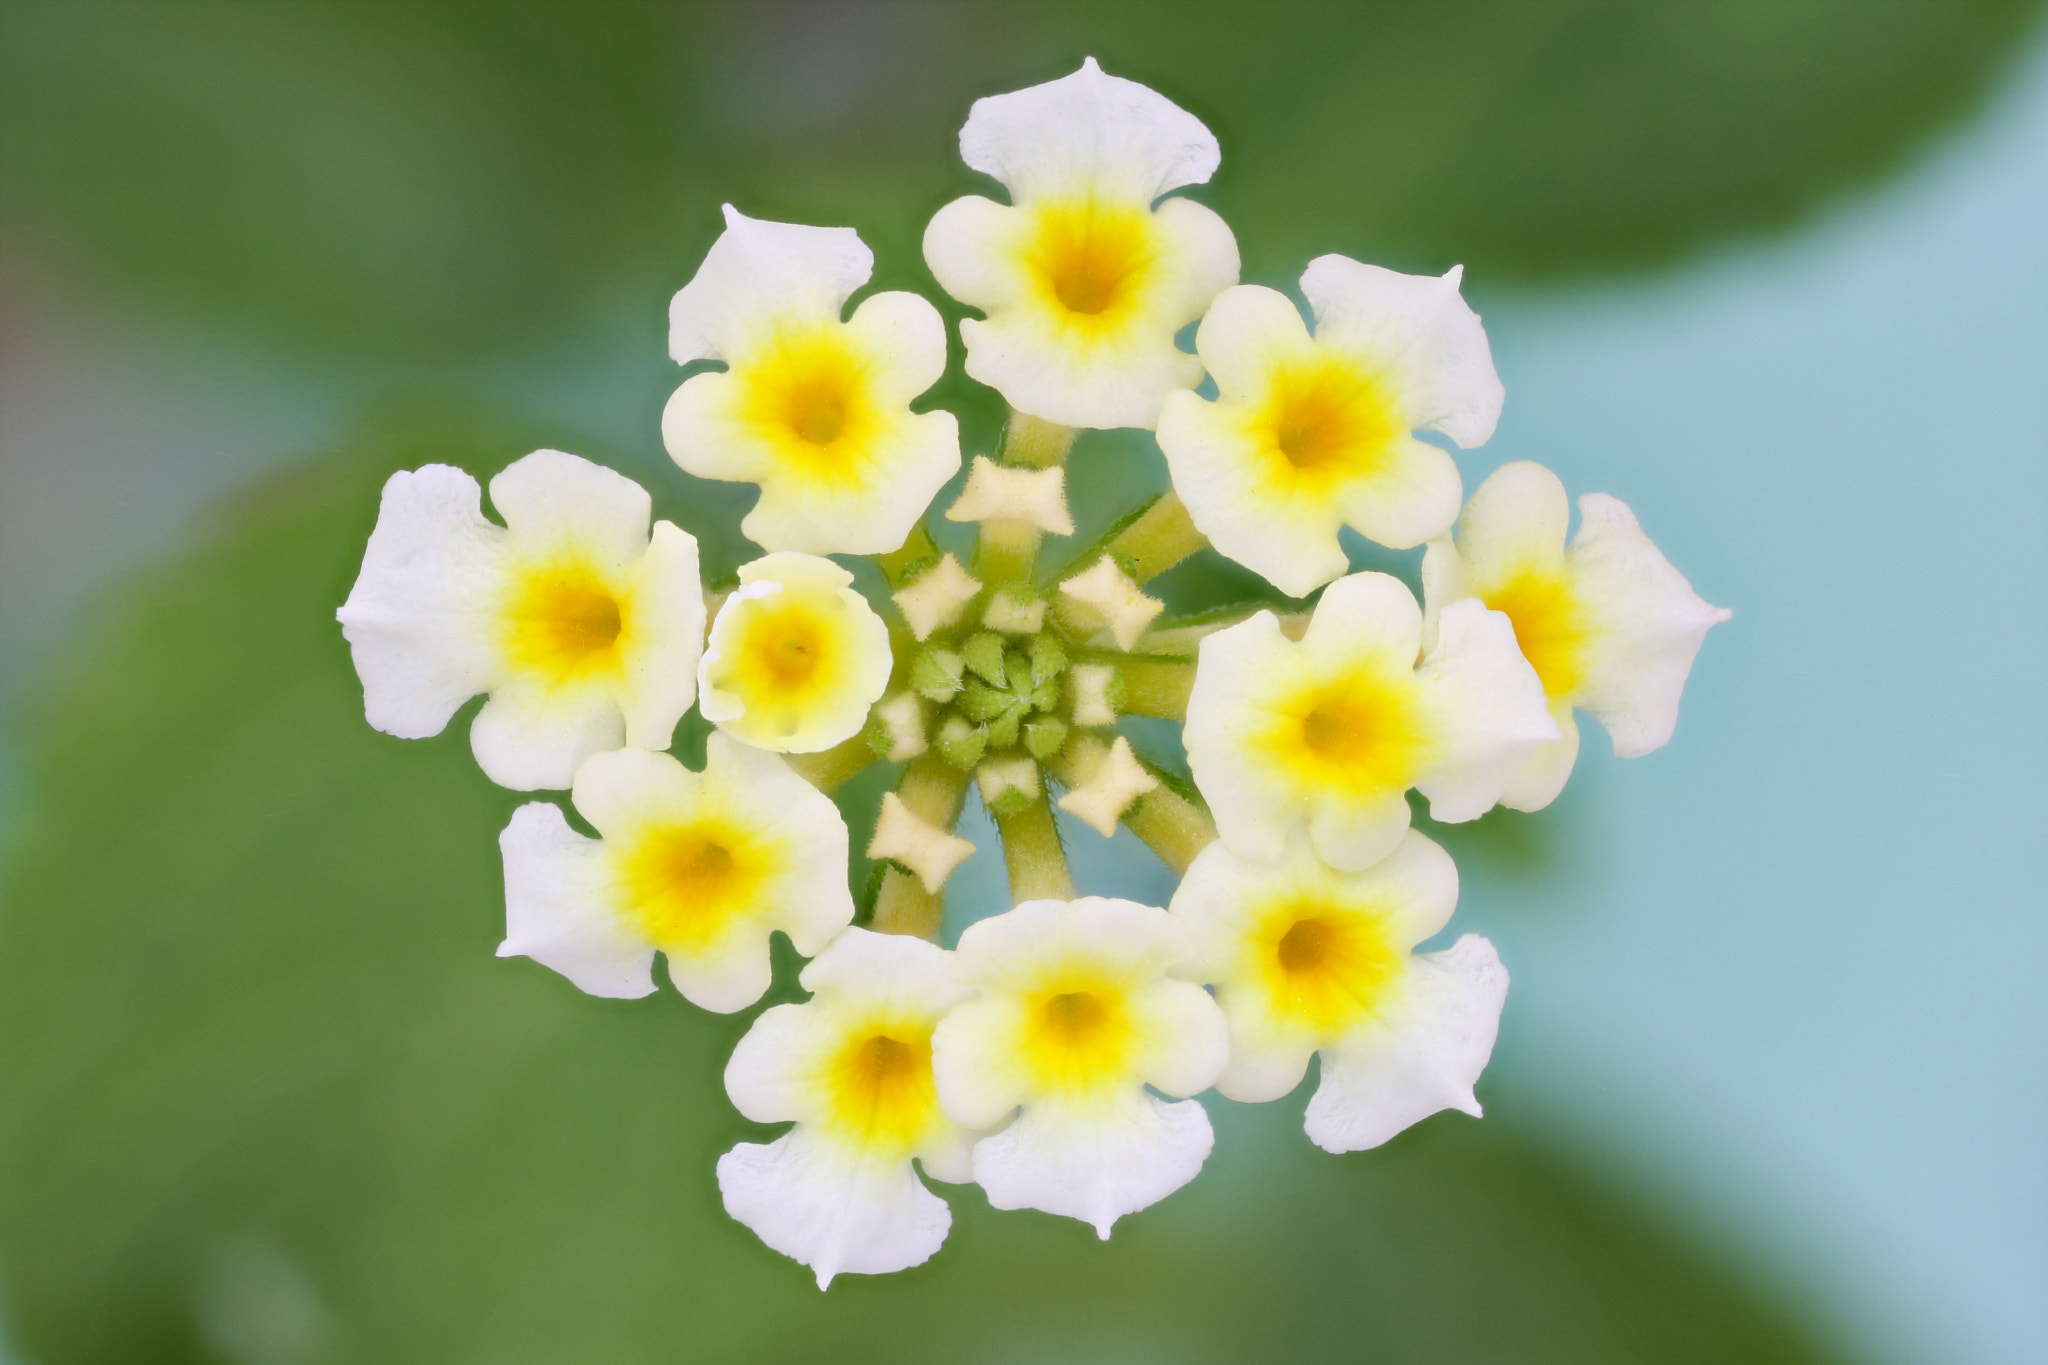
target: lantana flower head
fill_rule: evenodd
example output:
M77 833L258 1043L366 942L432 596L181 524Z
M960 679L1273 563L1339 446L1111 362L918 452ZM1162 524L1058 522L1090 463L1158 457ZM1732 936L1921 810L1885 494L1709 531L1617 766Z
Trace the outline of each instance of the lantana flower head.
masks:
M1411 950L1443 929L1455 906L1459 884L1454 864L1441 847L1411 829L1388 857L1362 872L1339 872L1318 859L1298 835L1278 862L1248 861L1218 842L1203 852L1188 869L1169 909L1188 931L1194 954L1187 975L1212 984L1230 1028L1230 1062L1216 1086L1234 1101L1261 1102L1280 1098L1300 1083L1312 1053L1322 1054L1320 1082L1305 1115L1309 1138L1333 1153L1370 1148L1442 1108L1481 1114L1472 1089L1491 1054L1507 986L1506 973L1489 941L1467 934L1445 951L1420 955Z
M812 553L882 553L895 550L960 463L957 419L948 412L914 413L908 404L940 379L947 361L944 325L934 306L915 294L892 291L872 295L842 321L844 303L872 275L873 255L851 228L823 228L751 219L726 206L727 229L671 306L671 355L680 365L710 358L726 362L727 370L693 375L674 393L663 415L663 439L677 464L700 477L757 483L762 495L740 528L764 548Z
M1199 120L1142 84L1105 74L1091 58L1077 72L1050 83L976 101L959 138L962 157L970 167L1000 181L1011 193L1009 206L976 195L956 200L936 214L923 238L926 261L943 288L987 317L961 322L968 375L999 390L1015 409L1047 421L1073 427L1154 426L1167 393L1199 383L1202 363L1174 345L1177 330L1198 319L1219 292L1237 280L1240 259L1231 231L1211 209L1168 192L1208 180L1220 162L1219 144Z
M1406 549L1446 533L1458 513L1462 484L1451 456L1413 433L1433 429L1468 449L1490 439L1504 395L1479 318L1459 295L1460 268L1442 277L1405 275L1331 254L1311 262L1300 283L1317 322L1312 335L1287 296L1262 286L1239 285L1218 296L1197 332L1196 348L1219 390L1213 402L1186 390L1167 396L1157 435L1188 514L1220 552L1251 568L1292 596L1303 596L1344 573L1348 562L1337 535L1345 524L1388 548Z
M1440 614L1435 648L1422 655L1423 613L1406 587L1386 574L1362 573L1339 580L1324 592L1300 642L1287 640L1274 614L1267 610L1203 639L1184 732L1190 767L1213 812L1222 841L1243 857L1270 860L1281 856L1290 833L1304 827L1317 856L1341 869L1360 872L1391 852L1410 824L1406 791L1415 787L1430 799L1433 818L1454 822L1474 819L1492 807L1531 753L1559 737L1535 673L1516 648L1509 619L1472 600L1453 603Z
M801 984L814 995L807 1003L778 1005L761 1014L736 1049L724 1074L728 1092L738 1111L756 1123L795 1122L795 1127L769 1144L740 1143L718 1161L718 1179L727 1210L775 1249L812 1268L822 1289L839 1273L888 1273L924 1262L941 1246L950 1227L951 1213L915 1176L913 1159L933 1178L954 1183L970 1180L972 1134L949 1121L938 1107L932 1069L932 1030L969 993L953 969L952 954L920 939L852 928L839 935L802 973Z
M1543 684L1561 738L1531 754L1503 794L1502 803L1519 810L1539 810L1556 798L1574 766L1579 740L1573 709L1584 709L1608 730L1618 757L1637 757L1665 745L1674 731L1683 687L1707 631L1732 613L1706 603L1649 540L1625 503L1601 493L1581 497L1578 535L1565 546L1570 510L1564 485L1551 471L1527 461L1501 467L1473 494L1455 534L1432 542L1424 556L1423 579L1429 627L1434 629L1449 604L1474 597L1511 619L1519 645Z
M1164 910L1120 900L1090 897L1072 901L1031 901L966 929L957 952L961 977L982 992L942 1021L932 1040L940 1105L951 1119L968 1128L994 1128L1017 1110L1015 1121L974 1146L973 1174L995 1208L1035 1208L1085 1220L1106 1240L1116 1219L1163 1198L1196 1176L1213 1144L1212 1128L1199 1102L1157 1096L1191 1096L1209 1087L1226 1064L1228 1047L1224 1017L1205 990L1167 974L1187 960L1189 949L1181 929Z
M561 451L541 450L512 463L490 481L491 500L506 525L497 527L482 515L479 484L468 473L442 464L392 474L359 576L338 615L350 645L372 727L406 739L437 735L466 700L482 691L490 695L470 728L477 763L493 781L513 789L566 788L585 757L627 745L663 750L692 701L705 618L695 538L666 521L650 525L651 499L637 484L610 470Z
M740 568L740 587L721 605L698 669L704 716L751 745L780 752L805 753L827 748L858 733L887 685L893 663L886 626L852 585L853 575L827 559L779 551Z
M628 748L591 757L577 772L571 800L601 837L593 840L571 829L558 806L536 801L518 809L500 839L505 869L507 932L498 956L527 956L561 973L592 995L632 998L652 992L652 959L659 949L678 992L702 1008L724 1013L758 1001L770 982L769 935L780 929L805 956L817 954L855 915L845 878L848 830L833 803L774 756L715 733L708 738L706 768L697 774L669 755Z

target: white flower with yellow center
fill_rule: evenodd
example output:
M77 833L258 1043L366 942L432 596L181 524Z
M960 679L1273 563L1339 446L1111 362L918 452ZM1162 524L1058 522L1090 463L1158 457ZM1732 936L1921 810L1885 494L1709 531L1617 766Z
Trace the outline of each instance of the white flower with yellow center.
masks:
M777 552L740 568L740 587L720 606L698 669L703 716L750 745L785 753L809 753L829 748L859 732L887 685L893 664L886 626L852 585L852 574L828 560L793 552Z
M1307 1108L1306 1129L1313 1142L1335 1153L1375 1147L1422 1118L1449 1107L1480 1116L1472 1088L1490 1057L1509 980L1490 941L1468 934L1443 952L1419 954L1411 950L1443 929L1456 905L1459 879L1451 859L1438 845L1410 830L1390 856L1363 872L1345 873L1326 866L1297 836L1279 862L1248 862L1217 842L1196 856L1170 906L1188 933L1196 956L1186 975L1213 984L1230 1029L1231 1061L1216 1085L1221 1094L1246 1103L1282 1098L1301 1081L1312 1053L1323 1055L1319 1085Z
M916 1159L932 1178L955 1183L971 1179L970 1134L948 1121L937 1104L932 1070L932 1030L969 991L956 979L951 954L921 939L851 928L839 935L800 975L811 1001L776 1006L763 1013L737 1047L724 1074L727 1091L741 1114L759 1123L795 1122L793 1130L769 1144L740 1143L720 1159L716 1170L726 1209L771 1247L814 1269L821 1290L839 1273L885 1274L924 1262L942 1245L952 1222L947 1204L921 1185L910 1163Z
M896 550L960 461L957 420L948 412L913 413L908 404L940 379L947 361L944 322L930 302L904 291L873 294L842 321L845 302L872 275L873 255L851 228L822 228L749 219L726 205L727 227L671 307L671 355L678 364L716 358L729 368L689 378L673 395L661 419L665 445L680 467L703 478L757 483L761 499L740 525L747 536L768 549L828 553L884 553Z
M1195 1177L1214 1143L1210 1123L1198 1102L1171 1103L1147 1092L1147 1085L1169 1096L1192 1096L1212 1084L1227 1062L1227 1029L1215 1001L1197 985L1168 975L1189 953L1182 931L1165 911L1125 901L1093 897L1070 901L1031 901L966 929L956 954L962 979L983 993L945 1018L932 1038L940 1105L964 1128L993 1128L1022 1106L1013 1124L975 1145L972 1171L995 1208L1036 1208L1088 1221L1105 1240L1116 1218L1151 1205Z
M1434 647L1422 657L1423 615L1408 588L1387 575L1361 572L1326 588L1299 643L1289 642L1272 612L1262 612L1203 639L1184 732L1192 774L1214 813L1219 837L1242 858L1278 859L1292 831L1305 826L1317 855L1338 868L1360 872L1391 852L1410 823L1405 791L1415 787L1431 800L1431 817L1450 822L1474 819L1492 807L1531 753L1559 737L1535 673L1517 649L1508 618L1468 599L1443 610Z
M491 694L470 728L473 752L487 776L518 790L568 787L581 760L624 744L665 750L675 725L692 703L705 614L695 539L666 521L650 525L651 499L628 478L572 455L543 449L514 462L490 481L491 500L506 524L500 528L481 515L479 485L468 473L442 464L392 474L358 577L338 616L352 651L371 726L404 739L437 735L463 703L481 691Z
M1240 257L1229 229L1213 211L1184 198L1159 199L1169 191L1208 180L1221 160L1217 140L1196 118L1141 84L1104 74L1091 57L1078 72L1047 84L976 101L959 139L965 163L1003 183L1011 195L1007 207L977 195L956 200L935 215L924 236L924 255L938 282L955 298L987 314L960 323L968 375L999 390L1014 408L1053 423L1075 427L1155 426L1166 394L1199 383L1203 364L1174 345L1177 330L1201 317L1218 292L1237 281Z
M1480 320L1459 295L1459 268L1442 277L1405 275L1330 254L1311 262L1300 283L1317 323L1312 336L1288 297L1262 286L1237 286L1218 297L1197 331L1197 351L1219 388L1214 402L1185 391L1167 396L1157 436L1191 520L1220 552L1257 571L1290 595L1303 596L1344 573L1348 563L1337 536L1345 524L1388 548L1407 549L1446 532L1458 514L1461 480L1451 455L1413 435L1431 429L1470 449L1491 438L1504 396Z
M706 1009L728 1014L756 1001L770 983L769 935L779 928L804 956L814 955L852 920L854 909L846 881L847 830L834 804L776 757L714 733L708 739L706 769L696 774L671 756L631 748L595 755L579 767L571 797L577 810L602 837L593 840L571 829L558 806L538 801L519 808L499 839L505 867L507 934L497 955L531 957L593 995L634 999L654 990L651 969L656 950L666 955L670 978L685 998Z
M1503 805L1537 811L1555 799L1574 766L1580 738L1572 711L1583 708L1608 730L1617 756L1634 758L1663 746L1673 734L1683 687L1707 630L1732 614L1705 602L1648 539L1625 504L1601 493L1581 497L1579 533L1566 548L1570 509L1565 489L1554 473L1532 462L1514 462L1501 467L1474 492L1454 536L1432 542L1425 554L1422 577L1430 626L1458 599L1476 598L1511 619L1519 646L1542 682L1562 737L1531 755L1503 794Z

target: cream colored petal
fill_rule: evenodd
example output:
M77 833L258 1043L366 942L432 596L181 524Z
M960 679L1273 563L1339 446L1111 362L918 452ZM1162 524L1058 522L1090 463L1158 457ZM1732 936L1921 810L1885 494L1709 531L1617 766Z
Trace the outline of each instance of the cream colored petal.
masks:
M1386 574L1365 571L1332 582L1320 598L1301 642L1318 657L1369 655L1412 666L1421 651L1422 613L1411 591L1401 581Z
M964 319L959 327L967 352L967 375L998 390L1018 410L1060 425L1097 429L1156 426L1163 401L1173 390L1193 388L1203 378L1200 359L1176 349L1172 339L1180 324L1162 320L1131 329L1113 345L1080 346L1068 343L1035 312L1005 308L986 320Z
M923 253L935 279L949 296L973 307L991 311L1015 303L1027 287L1025 277L1016 261L1016 238L1026 230L1025 214L977 195L954 200L939 210L928 225L923 238Z
M861 346L867 357L876 400L889 405L907 405L937 383L945 372L947 353L945 322L933 304L915 293L887 290L864 299L846 322L848 335Z
M667 973L677 992L696 1007L713 1013L732 1014L756 1004L772 982L769 926L756 919L734 926L720 941L687 955L671 952L664 954Z
M1118 1217L1146 1208L1195 1178L1214 1144L1213 1130L1200 1104L1189 1099L1172 1104L1137 1089L1119 1097L1114 1105L1085 1110L1026 1110L1014 1125L974 1146L974 1174L995 1209L1032 1208L1089 1222L1105 1241Z
M777 466L771 451L761 443L733 407L739 400L738 386L730 371L695 374L676 389L663 409L661 425L664 446L678 467L699 478L759 483L774 476Z
M1448 951L1415 957L1400 1005L1380 1022L1360 1030L1325 1052L1321 1084L1308 1106L1305 1127L1312 1141L1334 1153L1377 1147L1408 1126L1444 1108L1455 1108L1477 1117L1481 1112L1472 1089L1491 1055L1509 977L1489 941L1466 934Z
M1469 582L1491 585L1522 570L1550 571L1564 565L1571 505L1563 484L1551 470L1532 462L1516 460L1495 471L1474 492L1458 522L1455 546Z
M594 682L554 688L519 679L496 687L472 723L470 734L472 752L482 770L493 782L513 790L563 789L569 787L580 764L590 756L620 748L625 743L625 724L617 701L610 687Z
M1018 202L1078 185L1120 192L1147 203L1175 188L1208 180L1221 160L1215 137L1193 116L1142 84L1103 73L1091 56L1075 73L1048 83L975 101L959 139L964 162L1006 185Z
M1263 454L1252 446L1236 413L1187 391L1169 394L1160 413L1157 438L1167 460L1174 488L1188 509L1190 518L1220 553L1260 574L1290 596L1304 596L1346 572L1349 561L1338 539L1344 513L1336 500L1278 497L1258 466Z
M1503 613L1489 610L1478 600L1469 598L1448 605L1439 616L1438 642L1417 671L1441 741L1442 757L1438 765L1414 784L1431 802L1431 818L1452 823L1474 819L1493 807L1536 750L1561 738L1539 679L1517 646L1513 626Z
M1228 1021L1230 1060L1214 1085L1219 1093L1238 1103L1267 1103L1287 1096L1301 1083L1315 1049L1315 1040L1307 1031L1276 1020L1252 991L1235 992L1223 987L1217 995Z
M629 837L647 824L660 823L678 811L693 808L700 796L705 775L693 772L669 754L628 747L599 753L584 761L575 772L571 798L579 814L607 841Z
M497 674L492 607L502 588L505 533L481 516L479 486L469 474L446 465L394 473L384 486L377 523L369 539L361 571L338 615L363 687L366 718L374 728L404 739L438 735L466 699L489 687Z
M1172 261L1154 297L1153 308L1161 323L1172 333L1203 318L1220 293L1239 283L1241 257L1231 228L1214 210L1193 200L1175 197L1160 203L1154 213L1154 227L1160 238L1160 250Z
M893 791L883 795L875 832L866 853L870 859L888 859L906 866L918 877L928 893L937 894L954 869L976 850L972 843L934 825L911 810Z
M952 1222L945 1202L921 1186L908 1161L884 1164L854 1161L826 1140L800 1128L767 1145L740 1143L719 1159L716 1172L726 1211L775 1250L813 1269L822 1291L841 1273L886 1274L923 1263L942 1246Z
M854 906L847 881L848 832L835 804L773 755L714 732L707 740L706 778L744 803L755 827L791 850L792 858L785 877L776 886L772 904L763 907L765 923L786 933L800 955L814 957L853 920Z
M1446 451L1410 437L1394 442L1385 468L1372 479L1359 481L1339 494L1337 501L1344 521L1370 540L1393 549L1408 549L1448 533L1459 514L1463 485L1455 461Z
M1272 612L1262 611L1247 620L1203 639L1183 733L1191 772L1214 817L1222 840L1243 857L1272 859L1282 852L1288 831L1302 818L1291 806L1291 794L1265 761L1251 751L1251 738L1276 662L1288 645Z
M1264 394L1270 371L1278 364L1308 353L1311 344L1308 329L1294 303L1282 292L1260 285L1235 285L1215 296L1196 334L1196 351L1218 387L1220 401L1227 403L1252 402Z
M1058 801L1059 807L1080 819L1106 838L1113 836L1122 817L1136 800L1159 786L1158 779L1139 763L1126 737L1118 736L1106 755L1082 784L1066 792Z
M1703 601L1642 532L1627 506L1607 495L1588 494L1580 500L1581 528L1568 556L1576 597L1598 626L1586 643L1586 677L1578 703L1610 732L1617 756L1634 758L1664 745L1675 727L1680 695L1706 631L1732 614Z
M764 548L813 554L885 554L899 549L942 487L957 471L961 462L957 420L951 412L937 411L921 414L905 413L893 420L885 471L864 485L828 486L800 479L771 476L761 481L762 497L741 522L742 532Z
M691 281L675 295L670 308L670 354L678 365L711 358L730 359L764 323L792 316L838 318L844 301L872 275L873 256L852 228L827 228L750 219L727 204L723 210L727 225Z
M608 468L562 451L538 450L510 464L489 482L491 502L506 523L511 547L519 555L549 554L568 547L599 570L620 574L635 564L645 552L650 538L651 498L638 484Z
M1229 1059L1229 1032L1223 1013L1208 992L1188 981L1164 979L1147 986L1132 1004L1144 1036L1136 1066L1143 1082L1166 1095L1178 1098L1192 1097L1214 1084Z
M1401 792L1387 792L1379 796L1347 802L1319 801L1311 807L1306 821L1309 840L1317 856L1340 870L1363 871L1387 856L1410 830L1412 813Z
M632 619L620 649L623 668L622 705L627 745L657 751L669 748L675 725L695 702L696 668L703 647L706 619L696 539L667 521L655 524L632 591Z
M1574 767L1580 740L1578 728L1570 704L1552 706L1552 716L1560 731L1561 739L1541 746L1530 756L1502 794L1500 804L1514 810L1533 812L1547 807L1560 794Z
M931 1043L938 1102L947 1119L965 1128L981 1130L998 1126L1026 1099L1030 1088L1019 1064L1018 1041L1021 1027L1019 1006L1012 998L985 998L970 1000L954 1009L936 1026Z
M1064 467L1033 469L998 465L986 456L976 456L966 487L946 513L946 519L957 522L1014 522L1056 535L1073 535L1074 528L1064 495Z
M963 981L988 993L1029 987L1048 963L1065 960L1065 955L1077 954L1094 961L1115 963L1133 978L1162 975L1187 959L1189 949L1182 928L1162 909L1108 897L1083 897L1070 901L1040 900L1023 902L1006 913L978 921L963 931L955 957Z
M973 995L973 991L960 980L953 954L932 943L906 935L886 934L859 928L845 928L799 975L802 986L828 1002L940 1015Z
M783 753L818 752L861 732L870 709L886 689L893 663L886 626L852 585L852 575L827 559L793 552L775 552L740 568L741 587L727 598L715 617L698 672L699 707L706 718L750 745ZM764 673L750 644L754 630L770 628L775 612L799 606L817 633L804 646L817 656L805 681L783 688L779 675Z
M1386 365L1402 376L1403 405L1414 428L1438 430L1465 449L1482 445L1492 436L1505 398L1481 321L1460 296L1461 266L1440 277L1406 275L1331 254L1312 260L1301 279L1301 288L1317 319L1317 337Z
M981 584L964 570L949 552L934 566L926 570L915 580L893 594L893 599L903 614L917 640L924 641L935 631L952 624L981 588Z
M724 1072L724 1085L734 1106L748 1121L765 1124L816 1119L812 1093L818 1054L840 1036L825 1012L804 1003L787 1003L771 1007L758 1016L732 1052Z
M588 994L615 998L638 998L654 991L651 970L655 949L610 907L600 843L572 831L556 805L534 801L517 809L499 840L504 866L507 928L497 956L526 956L560 973Z

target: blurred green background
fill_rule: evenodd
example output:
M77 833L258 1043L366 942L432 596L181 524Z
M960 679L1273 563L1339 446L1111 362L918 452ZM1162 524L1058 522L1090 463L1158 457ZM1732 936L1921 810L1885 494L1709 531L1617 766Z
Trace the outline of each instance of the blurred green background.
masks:
M1626 4L1597 0L1340 5L848 3L8 3L0 16L0 1329L19 1362L1243 1361L2037 1361L2048 1357L2043 895L2036 866L2048 656L2048 59L2037 4L1997 0ZM713 1158L757 1130L729 1112L717 1076L746 1020L705 1017L667 991L637 1003L590 1001L532 963L491 957L503 923L493 836L517 801L474 771L463 729L411 745L369 732L332 611L350 582L387 471L439 459L486 474L538 444L578 450L637 476L725 569L749 554L730 529L751 495L682 477L659 450L666 303L719 229L718 209L857 227L877 252L876 286L936 293L916 251L924 219L975 183L953 141L972 98L1065 74L1085 55L1169 93L1219 132L1224 170L1198 193L1234 225L1250 279L1285 287L1324 250L1418 271L1464 262L1511 395L1499 438L1460 459L1468 482L1523 456L1626 499L1705 596L1738 612L1709 642L1672 749L1620 766L1595 742L1558 807L1443 831L1467 883L1456 929L1493 935L1517 978L1480 1122L1440 1115L1372 1154L1321 1155L1298 1132L1305 1095L1254 1109L1212 1100L1219 1147L1202 1179L1097 1245L1087 1228L953 1194L954 1236L928 1267L818 1291L718 1210ZM1089 435L1075 456L1076 512L1100 523L1161 476L1149 437ZM1167 882L1142 849L1077 836L1086 882L1152 898ZM955 367L937 394L986 450L1002 409ZM956 925L1001 894L987 851L953 887ZM1234 577L1213 559L1180 571L1183 592Z

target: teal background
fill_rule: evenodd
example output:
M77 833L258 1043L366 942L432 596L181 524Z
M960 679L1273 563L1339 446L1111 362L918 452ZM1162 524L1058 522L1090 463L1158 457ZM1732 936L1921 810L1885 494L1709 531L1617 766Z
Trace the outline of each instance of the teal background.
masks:
M959 1359L1812 1360L2023 1362L2048 1358L2045 904L2038 867L2048 580L2048 52L2032 5L1281 6L1258 20L1227 6L21 5L0 13L0 654L7 868L0 876L0 1312L20 1361ZM1469 485L1515 457L1624 498L1704 596L1737 612L1708 639L1672 746L1623 765L1594 740L1557 808L1440 831L1466 878L1456 929L1492 935L1515 977L1481 1123L1443 1115L1376 1153L1329 1159L1299 1138L1301 1095L1257 1110L1216 1103L1220 1149L1202 1180L1097 1246L1085 1230L957 1198L954 1241L927 1269L817 1292L717 1212L711 1156L754 1131L726 1111L715 1077L742 1020L707 1020L667 993L631 1006L581 999L530 964L498 962L492 835L515 800L475 774L459 735L407 746L365 730L332 618L388 467L449 458L485 473L538 443L563 443L647 480L665 512L710 526L745 504L678 476L658 450L663 308L717 229L716 205L859 226L879 254L878 285L929 289L914 244L929 211L973 187L951 144L968 99L1064 72L1086 51L1183 99L1223 137L1226 169L1205 195L1238 229L1249 278L1285 286L1322 249L1436 271L1463 259L1510 397L1498 437L1460 460ZM1100 521L1159 475L1147 440L1090 436L1076 454L1077 503ZM1168 884L1143 852L1074 835L1085 883L1158 898ZM984 449L999 409L957 375L942 392ZM988 850L955 886L955 923L1000 894Z

